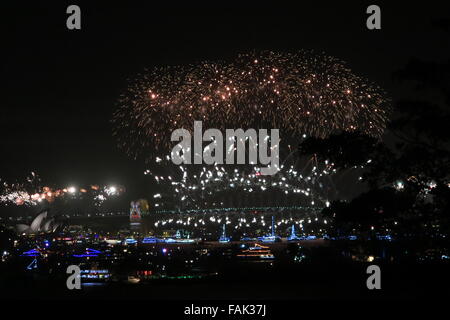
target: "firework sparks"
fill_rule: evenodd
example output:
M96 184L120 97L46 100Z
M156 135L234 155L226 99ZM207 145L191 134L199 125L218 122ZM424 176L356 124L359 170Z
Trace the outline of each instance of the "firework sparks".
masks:
M352 72L338 59L324 55L316 55L302 51L297 53L282 53L266 52L259 54L246 54L238 56L236 60L229 63L204 62L186 67L172 67L158 68L141 75L120 98L120 105L113 118L114 134L117 138L119 147L133 157L144 155L145 158L154 157L158 154L166 154L170 145L170 136L173 130L183 128L191 130L195 120L201 120L210 128L279 128L286 137L300 137L304 134L315 137L324 137L339 131L353 131L358 130L372 136L380 136L385 128L389 110L389 104L380 89Z
M155 171L147 170L143 174L153 177L153 181L157 186L157 192L153 196L155 203L155 208L178 208L183 210L190 209L219 208L229 206L234 207L242 205L262 206L288 202L295 204L317 208L323 208L338 196L337 184L345 184L345 191L349 191L349 184L357 187L358 183L353 176L359 172L353 168L340 172L335 168L333 163L326 161L319 163L315 157L305 158L301 160L297 159L295 163L290 165L284 164L279 172L272 176L264 176L260 174L260 169L256 167L246 170L248 168L226 167L217 165L199 168L184 166L172 167L165 165L165 174L157 174L160 168L155 168Z
M125 188L121 186L108 186L100 187L96 185L93 185L86 188L77 188L73 186L70 186L66 188L53 188L46 186L42 186L42 182L38 175L33 172L28 176L24 182L9 183L5 181L2 182L2 188L0 194L0 204L7 205L18 205L35 206L45 200L50 203L58 199L78 199L82 197L91 197L96 206L100 206L108 199L115 196L119 196L125 192Z

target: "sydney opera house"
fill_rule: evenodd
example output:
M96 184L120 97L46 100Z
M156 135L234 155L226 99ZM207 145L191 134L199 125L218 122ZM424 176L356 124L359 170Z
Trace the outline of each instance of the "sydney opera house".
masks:
M19 234L27 234L48 233L55 232L60 226L61 228L61 223L57 222L54 217L49 217L47 211L44 211L35 218L30 225L20 224L16 225L16 229Z

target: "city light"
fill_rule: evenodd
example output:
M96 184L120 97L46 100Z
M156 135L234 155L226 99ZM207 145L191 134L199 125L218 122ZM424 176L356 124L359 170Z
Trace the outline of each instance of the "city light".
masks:
M73 194L78 190L74 187L72 186L68 188L67 187L68 192L72 194Z

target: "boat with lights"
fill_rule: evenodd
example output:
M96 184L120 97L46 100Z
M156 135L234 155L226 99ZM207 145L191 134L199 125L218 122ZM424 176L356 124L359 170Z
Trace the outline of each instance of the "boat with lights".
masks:
M231 238L227 236L226 235L226 228L225 230L226 225L224 223L223 226L222 234L219 239L219 242L222 243L229 243L231 240Z
M258 241L269 243L277 242L281 241L281 238L277 235L275 234L274 217L272 216L271 234L266 236L258 237Z
M237 257L244 260L272 260L275 258L270 249L268 246L264 246L256 243L253 246L242 249L240 253L237 254Z

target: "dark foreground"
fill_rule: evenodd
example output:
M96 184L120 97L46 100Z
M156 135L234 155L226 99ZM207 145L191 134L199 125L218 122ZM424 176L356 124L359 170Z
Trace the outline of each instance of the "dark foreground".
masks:
M314 265L297 268L274 267L270 270L260 270L249 268L234 270L232 266L223 274L215 278L206 279L156 280L152 282L133 284L121 282L113 282L105 284L83 285L82 290L68 290L63 279L49 282L43 279L24 278L2 273L2 298L15 299L108 299L133 300L140 299L163 300L171 299L192 300L214 300L218 299L225 300L243 299L260 300L289 300L293 299L322 300L365 300L392 299L396 300L425 299L441 300L450 294L450 277L448 265L380 265L382 272L382 290L368 290L366 286L366 268L368 264L358 263L346 265Z

